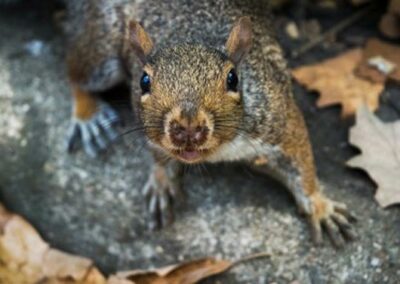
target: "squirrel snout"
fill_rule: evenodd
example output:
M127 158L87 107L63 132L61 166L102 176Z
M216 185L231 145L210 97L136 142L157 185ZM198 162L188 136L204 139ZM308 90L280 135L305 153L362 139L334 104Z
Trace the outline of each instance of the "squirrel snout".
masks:
M172 121L170 125L169 133L171 141L175 146L180 147L184 147L182 146L188 147L201 146L206 142L209 131L208 125L200 125L190 124L186 126L182 125L177 121Z

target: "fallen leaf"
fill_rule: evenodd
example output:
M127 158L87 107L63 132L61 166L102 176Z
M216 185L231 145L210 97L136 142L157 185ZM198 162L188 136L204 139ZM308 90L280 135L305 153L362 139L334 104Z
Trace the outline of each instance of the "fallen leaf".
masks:
M364 106L357 111L356 120L356 125L351 128L350 133L350 142L361 150L361 154L353 158L347 162L348 166L364 169L378 186L375 198L382 207L386 207L396 203L400 203L400 121L389 123L385 123L380 120Z
M400 46L386 43L378 39L370 39L367 43L364 51L362 60L356 70L356 74L377 83L383 83L389 78L394 80L400 82ZM383 59L381 64L375 64L371 63L373 59L379 58L379 57ZM392 65L393 67L391 72L385 72L385 66Z
M261 253L252 255L234 262L226 260L219 260L212 258L206 258L192 261L181 264L173 265L153 270L143 271L145 270L136 270L124 272L120 272L115 275L110 277L107 284L194 284L211 276L219 274L226 271L240 263L254 259L270 256L266 253Z
M388 5L388 12L392 13L398 16L400 16L400 0L390 0L389 4Z
M146 271L136 270L128 272L121 272L110 278L108 284L182 284L192 284L211 276L224 272L232 266L232 262L224 260L218 260L211 258L207 258L176 265L170 266L154 270Z
M74 283L96 284L105 283L105 279L97 269L93 267L92 261L86 258L81 257L72 255L55 249L50 249L45 255L43 261L43 274L46 278L62 280L64 279L68 279Z
M400 0L391 0L389 3L387 12L382 18L380 22L379 27L380 31L386 36L393 39L400 38Z
M389 13L383 16L379 24L379 28L382 34L389 38L396 39L400 37L400 21L399 17Z
M236 265L249 260L270 256L267 252L251 255L234 262L207 258L147 271L143 270L136 270L118 273L108 278L107 283L104 277L89 259L69 254L49 247L32 226L21 217L9 212L0 204L0 284L107 284L192 284L209 277L224 272Z
M33 227L21 217L10 213L0 205L0 283L15 284L31 284L35 283L48 284L104 284L105 280L99 271L95 268L90 260L72 255L50 248L48 244L44 241Z
M309 90L317 91L321 94L317 102L317 107L324 107L337 104L342 104L342 117L346 117L354 114L359 106L365 103L371 111L376 110L379 104L379 96L384 88L383 83L374 83L359 77L354 74L354 70L362 58L362 50L357 48L346 52L334 58L326 60L320 63L300 67L293 70L292 73L295 79Z

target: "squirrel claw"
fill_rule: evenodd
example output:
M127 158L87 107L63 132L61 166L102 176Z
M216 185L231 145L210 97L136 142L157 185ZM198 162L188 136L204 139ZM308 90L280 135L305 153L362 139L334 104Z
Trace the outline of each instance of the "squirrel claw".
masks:
M357 237L351 223L355 222L356 218L349 212L344 204L332 201L319 195L317 198L313 199L314 207L314 214L310 215L312 231L312 238L314 243L318 245L322 243L322 231L324 230L328 235L333 245L337 248L341 248L345 245L346 241L353 241Z
M150 176L143 189L142 193L145 197L147 202L147 208L149 215L149 221L148 225L151 230L158 229L165 227L169 225L173 222L174 218L174 214L173 210L174 204L174 200L177 196L179 192L179 185L175 183L168 177L164 171L164 168L160 167L153 172Z
M159 229L165 227L169 225L173 222L174 218L173 209L173 196L169 193L169 189L164 187L158 187L160 186L150 181L145 185L143 192L147 200L147 208L149 215L149 221L148 225L151 230Z
M69 153L76 149L76 144L81 141L84 150L87 155L93 158L95 158L100 151L105 150L110 142L112 142L118 138L118 133L113 129L115 122L116 124L119 120L118 114L109 106L103 103L100 107L100 110L96 112L92 118L86 121L77 119L74 119L68 131L66 142L66 148Z
M152 231L159 228L165 227L172 223L174 218L172 207L172 202L171 197L164 193L160 194L154 194L149 196L148 209L150 214L149 227Z

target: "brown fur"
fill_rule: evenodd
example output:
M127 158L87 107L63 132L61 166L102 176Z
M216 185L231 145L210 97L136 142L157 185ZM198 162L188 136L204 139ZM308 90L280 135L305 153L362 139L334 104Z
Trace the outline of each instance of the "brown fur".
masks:
M228 55L232 61L236 64L240 62L250 49L252 40L251 21L249 17L241 17L238 21L233 28L226 43L226 50Z
M266 172L272 174L285 183L293 194L301 212L308 216L313 227L314 238L317 242L321 242L321 224L325 224L331 237L337 245L341 244L341 237L334 233L338 231L333 220L344 218L335 211L336 204L322 195L316 173L312 151L304 119L294 101L290 88L290 78L286 76L285 65L279 48L276 44L267 48L270 57L275 58L272 65L283 72L281 77L276 77L266 81L259 90L267 101L267 107L263 109L259 107L264 100L253 98L251 93L241 93L227 91L227 74L234 67L238 66L250 49L252 34L248 17L238 19L225 43L226 57L212 49L197 45L179 44L162 50L158 53L143 60L144 51L136 47L146 46L147 36L136 36L135 40L142 38L144 43L135 43L134 50L142 62L147 62L146 68L151 74L151 90L141 101L141 114L148 137L165 154L187 163L217 160L235 160L236 156L246 160L250 160L259 168L266 168ZM182 127L194 127L205 124L210 130L205 143L195 149L200 155L193 160L180 157L181 145L175 146L169 130L171 124L177 124ZM248 147L256 147L254 153L243 154L239 152L249 150L228 145L240 140L240 135L244 135L245 139L254 139L256 146L249 142ZM246 109L242 99L256 99L254 109ZM252 56L247 64L256 69L264 66ZM246 121L247 115L254 119L259 119L259 125L252 126L258 120ZM135 26L134 31L143 32ZM247 133L241 134L244 128ZM260 158L264 164L259 164Z
M143 96L141 102L141 115L148 137L160 146L170 150L167 154L176 157L177 148L173 146L168 135L169 122L174 120L187 127L189 121L192 126L200 125L206 122L210 132L209 138L206 143L199 148L204 156L213 152L219 145L232 139L235 135L240 123L236 118L241 116L242 112L240 95L234 92L228 92L226 85L226 74L235 66L228 59L215 51L196 45L183 45L163 50L161 54L157 54L148 60L145 69L151 78L151 94ZM203 61L197 60L197 56L208 58L206 67ZM179 74L179 80L171 81L169 76L174 76Z
M293 162L299 168L302 179L303 189L308 196L319 190L318 189L317 178L312 151L306 127L304 120L297 106L292 101L289 105L288 114L288 120L286 126L285 134L280 144L286 156L290 158Z
M314 163L311 146L304 120L294 101L291 88L291 80L282 51L273 34L266 1L261 0L173 1L150 0L137 2L133 0L96 0L81 1L73 0L69 11L81 11L81 16L72 21L80 32L72 30L68 63L70 80L88 92L108 87L120 77L123 62L132 75L132 96L145 129L146 135L155 153L155 164L145 191L157 198L161 189L168 195L177 176L175 172L166 169L177 169L175 159L164 159L165 156L186 162L246 161L265 173L272 174L285 184L293 195L299 207L308 217L312 225L314 239L321 242L321 224L326 226L328 233L337 245L341 236L338 231L349 233L348 214L344 205L330 200L322 194ZM174 123L189 129L205 125L208 129L205 142L198 146L189 145L190 151L194 148L200 154L190 161L181 157L182 152L188 151L188 145L177 146L170 138L170 128ZM238 92L227 90L227 75L232 68L236 69L239 79ZM143 95L139 86L140 73L144 70L151 78L150 92ZM139 58L142 69L132 62L133 53ZM162 186L160 184L160 166L164 172ZM76 104L84 104L80 98ZM148 36L145 30L153 37Z
M74 114L75 117L81 120L86 120L90 119L97 110L97 102L90 93L87 92L83 90L76 86L73 89L72 94L75 99Z
M131 44L131 46L134 51L143 64L147 63L146 62L147 57L150 53L151 52L153 47L153 43L151 39L140 25L136 21L132 21L129 23L130 37L129 41Z

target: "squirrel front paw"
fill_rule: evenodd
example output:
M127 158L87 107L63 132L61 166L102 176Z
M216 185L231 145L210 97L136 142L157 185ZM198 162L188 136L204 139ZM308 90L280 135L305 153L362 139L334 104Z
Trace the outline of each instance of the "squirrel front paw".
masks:
M320 193L315 193L310 196L312 207L312 213L308 216L311 225L313 241L319 245L322 241L322 229L325 230L334 246L338 248L343 247L346 241L351 241L355 239L356 235L352 225L357 219L350 213L345 204L333 201L324 196Z
M98 109L89 119L85 120L79 119L75 117L72 119L70 127L68 131L66 142L66 147L69 153L76 148L77 143L80 141L86 154L93 158L96 157L99 152L105 149L109 143L114 141L119 135L114 129L115 124L119 121L119 117L115 110L105 102L100 102Z
M153 230L164 227L172 223L174 219L174 201L181 196L181 181L179 176L170 177L170 173L168 173L168 169L162 166L155 166L152 171L144 187L142 192L146 199L146 203L149 216L149 228Z

